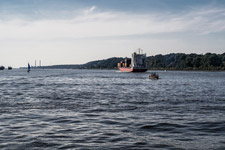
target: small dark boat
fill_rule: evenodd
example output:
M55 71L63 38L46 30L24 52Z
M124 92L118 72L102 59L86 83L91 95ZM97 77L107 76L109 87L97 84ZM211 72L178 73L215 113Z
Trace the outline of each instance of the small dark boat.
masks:
M10 66L9 65L8 70L12 70L12 67Z
M4 70L6 68L4 66L0 66L0 70Z
M149 79L154 79L155 80L159 79L159 75L154 72L153 74L152 72L149 76Z

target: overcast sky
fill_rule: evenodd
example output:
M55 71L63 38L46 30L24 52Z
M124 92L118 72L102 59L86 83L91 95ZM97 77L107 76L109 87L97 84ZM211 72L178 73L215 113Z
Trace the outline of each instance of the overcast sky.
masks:
M80 64L95 60L106 59L112 57L130 57L132 52L136 51L140 47L149 55L176 53L194 53L203 54L207 52L218 53L225 53L225 1L221 0L18 0L6 0L0 2L0 65L17 67L26 66L29 61L32 66L36 60L41 60L43 65L68 64Z

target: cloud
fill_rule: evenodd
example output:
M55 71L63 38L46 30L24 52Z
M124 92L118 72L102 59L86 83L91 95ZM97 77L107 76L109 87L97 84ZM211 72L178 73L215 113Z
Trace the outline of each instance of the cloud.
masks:
M196 9L190 12L183 16L183 18L182 22L185 23L185 19L188 24L187 29L185 30L201 34L205 34L216 33L225 31L225 10L224 8L210 7L203 7L205 8L197 9Z
M96 6L92 6L89 8L83 10L76 14L73 18L68 19L44 19L32 20L20 19L4 20L0 20L0 30L1 32L0 39L3 40L9 39L14 40L53 40L59 38L59 39L90 38L99 37L122 36L149 34L177 33L181 33L186 32L196 34L207 34L221 32L225 31L225 8L220 8L194 9L190 11L185 13L177 14L167 13L167 14L158 12L149 14L150 13L142 14L134 14L123 12L112 12L108 11L102 12L100 11L96 12Z
M96 6L92 6L89 10L91 12L93 12L96 8Z
M85 11L83 11L85 15L87 15L93 12L94 12L94 11L96 8L96 6L93 6L89 8L84 10Z
M1 64L6 64L10 65L14 62L15 65L20 66L26 64L28 60L42 59L46 64L82 63L97 59L101 59L113 56L128 56L135 49L141 47L148 53L148 48L150 55L161 53L163 54L173 52L191 52L204 53L214 49L219 53L224 51L224 43L223 39L215 34L211 37L211 33L220 33L225 31L225 8L210 7L204 8L196 8L177 13L167 12L148 12L136 13L116 11L103 11L98 7L94 5L84 9L67 10L55 12L50 12L47 10L37 10L35 16L41 16L30 19L32 17L17 16L14 14L9 17L5 16L4 19L0 19L0 38ZM12 59L12 53L16 56Z

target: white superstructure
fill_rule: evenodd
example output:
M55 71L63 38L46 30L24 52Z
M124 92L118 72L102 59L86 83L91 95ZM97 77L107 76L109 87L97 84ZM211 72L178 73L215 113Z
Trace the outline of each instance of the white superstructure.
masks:
M134 52L132 55L131 64L132 68L135 69L146 69L147 68L146 65L147 67L146 62L146 54L143 54L143 52L141 52L141 49L138 49L139 53Z

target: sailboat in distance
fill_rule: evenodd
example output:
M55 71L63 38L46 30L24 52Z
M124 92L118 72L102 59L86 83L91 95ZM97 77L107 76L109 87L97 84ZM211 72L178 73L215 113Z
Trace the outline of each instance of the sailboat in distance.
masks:
M27 71L29 74L30 70L30 64L28 62L28 66Z

